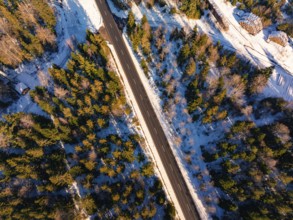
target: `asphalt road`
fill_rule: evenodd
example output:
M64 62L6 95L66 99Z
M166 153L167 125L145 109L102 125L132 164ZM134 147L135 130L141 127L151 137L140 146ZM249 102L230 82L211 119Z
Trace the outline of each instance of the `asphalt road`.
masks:
M105 0L96 0L97 5L101 13L108 36L110 41L113 45L119 58L120 62L128 80L135 97L149 130L155 144L160 157L164 166L173 188L186 220L195 220L200 219L199 215L190 193L176 162L175 158L169 145L163 130L151 104L141 80L124 42L121 31L118 28Z

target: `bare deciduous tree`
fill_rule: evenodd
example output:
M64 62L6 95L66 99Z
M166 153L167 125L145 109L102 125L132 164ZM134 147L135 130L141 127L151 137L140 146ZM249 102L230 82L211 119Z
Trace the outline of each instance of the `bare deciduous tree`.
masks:
M250 86L250 91L253 93L261 93L266 86L267 84L267 78L263 75L259 75L255 77L254 78Z
M235 74L230 77L225 77L225 87L227 92L227 96L231 98L236 104L241 105L243 104L243 98L245 90L245 85L240 75Z
M9 36L7 35L3 36L2 37L0 43L0 55L1 59L5 64L10 65L16 65L22 61L24 57L24 55L22 52L22 51L18 45L17 41Z
M33 119L31 115L26 115L22 116L20 120L21 124L24 128L31 128L34 124L34 123Z
M0 133L0 148L4 148L9 146L9 139L6 134L5 134L1 132Z
M253 110L252 106L247 106L243 108L242 107L241 111L244 115L248 117L250 114L251 116L251 114Z
M206 79L206 81L208 85L208 95L209 97L213 96L218 86L219 82L218 77L214 75L209 74Z
M71 50L72 51L76 50L75 49L75 45L74 40L76 38L71 38L73 37L70 38L66 40L66 44Z
M61 99L62 99L67 96L68 92L67 90L61 87L57 86L55 86L54 91L55 96Z
M52 33L50 29L39 26L37 26L36 30L37 36L43 44L47 42L48 43L52 45L55 43L56 39L55 35Z
M97 155L95 151L94 150L90 152L89 155L89 160L91 161L95 161L97 157Z
M83 79L81 83L82 89L88 89L90 85L90 83L88 79Z
M23 185L22 185L18 192L18 196L23 197L25 197L29 195L30 194L32 190L32 186L29 184L25 184Z
M10 33L11 35L11 26L6 19L7 18L0 18L0 33L2 33L9 36L11 39Z
M210 46L208 49L209 57L209 61L213 63L217 61L219 59L219 55L217 47L213 46Z
M273 134L280 139L280 140L283 144L286 143L291 140L290 132L289 128L285 125L281 123L277 123L273 128Z
M33 4L29 1L24 1L18 4L18 10L20 14L20 15L24 22L33 24L33 25L37 24L37 21L35 17L35 12L33 6Z

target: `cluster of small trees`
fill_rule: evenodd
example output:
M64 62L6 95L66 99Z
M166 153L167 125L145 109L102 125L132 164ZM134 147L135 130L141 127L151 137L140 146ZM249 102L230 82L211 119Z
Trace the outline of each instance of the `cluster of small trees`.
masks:
M54 12L52 8L48 5L47 1L31 0L22 1L18 0L16 1L9 0L0 2L0 63L14 67L26 60L30 60L43 54L45 50L49 50L56 49L56 39L54 30L56 23Z
M251 121L237 121L225 135L226 136L212 144L216 146L214 153L208 152L202 148L206 162L213 162L213 168L210 169L215 185L223 190L228 195L223 197L219 205L237 218L240 216L250 219L271 219L290 218L291 214L290 197L287 187L293 179L290 176L290 172L287 166L292 154L289 152L292 147L292 140L291 135L293 130L289 128L288 120L292 122L292 110L288 109L283 112L283 118L269 125L258 127ZM287 120L286 125L284 120Z
M140 48L145 55L149 55L151 51L151 38L152 40L151 28L145 15L143 17L140 24L135 23L135 18L133 12L129 11L127 22L127 33L132 43L133 47L136 52Z
M204 8L203 5L205 5L202 1L198 0L180 0L181 4L180 10L186 14L188 18L196 19L200 19L202 13Z
M262 92L274 68L258 69L246 61L236 56L236 54L223 49L220 44L213 44L208 36L199 34L195 28L187 37L185 33L176 29L169 35L160 27L153 31L152 52L152 61L147 65L155 68L157 75L162 78L162 82L158 83L164 97L175 101L176 97L169 96L169 83L173 82L172 73L165 57L161 55L169 40L175 45L183 44L179 51L176 64L182 71L181 81L177 82L187 86L185 96L187 103L187 109L195 121L203 123L220 123L229 116L242 118L233 124L229 131L223 132L224 136L215 141L209 146L202 146L203 156L208 165L214 184L224 192L221 196L219 204L225 211L225 217L235 219L241 218L252 219L270 219L291 218L290 196L287 189L292 179L290 175L290 166L292 143L293 126L292 110L286 107L286 102L280 99L268 98L262 100L258 94ZM275 118L271 124L258 127L250 118L258 120L264 117L270 117Z
M268 80L272 73L273 69L272 67L260 70L253 67L248 63L238 58L236 54L225 50L218 44L214 45L206 35L198 34L196 28L190 36L184 38L184 42L178 55L177 61L183 72L183 79L188 82L185 96L187 100L189 114L194 114L195 120L201 115L202 123L209 123L221 121L228 116L227 109L238 114L242 114L247 115L248 110L247 101L251 95L256 95L262 92L266 85ZM209 66L214 66L212 72Z
M225 61L225 66L227 61L232 63L236 56L232 54L227 59L225 56L219 57L220 49L220 45L213 45L207 35L197 33L196 28L193 33L185 41L180 50L177 60L179 65L182 69L184 74L183 76L188 83L185 96L188 104L187 108L190 114L194 114L194 119L197 119L201 114L203 123L210 123L222 120L227 117L227 112L225 109L225 101L227 98L227 90L224 83L224 77L216 78L212 79L208 74L210 69L210 64L214 62L219 63L219 65ZM209 99L209 102L205 102L206 99Z

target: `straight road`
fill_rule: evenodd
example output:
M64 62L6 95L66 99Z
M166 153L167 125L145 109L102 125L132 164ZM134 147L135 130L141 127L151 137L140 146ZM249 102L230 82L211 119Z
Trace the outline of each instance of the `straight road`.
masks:
M200 218L197 210L187 186L181 173L166 137L149 99L134 64L123 40L121 31L118 28L105 0L95 0L102 16L104 25L110 41L113 45L118 56L123 69L126 75L137 102L147 125L163 164L179 203L186 220L199 220Z

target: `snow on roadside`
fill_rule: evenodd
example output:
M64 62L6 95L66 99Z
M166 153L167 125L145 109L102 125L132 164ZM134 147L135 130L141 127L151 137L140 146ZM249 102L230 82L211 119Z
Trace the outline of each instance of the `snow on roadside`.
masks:
M113 2L111 0L107 0L107 2L111 9L112 13L118 17L123 18L127 18L128 14L128 13L127 11L119 10L115 7Z
M93 31L98 31L102 24L102 18L97 6L95 2L95 0L75 0L78 1L80 5L83 9L86 15L88 16L87 21L87 28L88 28Z
M140 125L142 128L142 133L141 133L146 141L147 146L149 151L148 154L152 159L155 165L155 170L157 174L163 182L163 186L168 197L174 204L176 210L180 219L185 219L182 211L173 189L161 160L158 153L152 138L142 114L131 88L120 62L117 54L114 48L111 44L108 44L115 61L119 75L124 86L127 99L129 103L131 103L133 109L135 114L138 118ZM131 55L132 52L128 47ZM135 57L133 60L135 64ZM126 46L128 44L126 41Z
M159 94L158 90L155 87L153 82L152 87L148 80L136 58L125 33L124 32L123 38L134 63L137 71L142 82L146 90L148 96L154 109L159 120L163 128L165 135L166 135L178 165L184 177L188 187L196 206L199 213L201 219L207 219L209 218L205 208L203 205L196 192L197 191L191 183L191 180L184 166L183 158L181 154L182 154L181 150L177 148L174 143L176 143L175 139L177 136L166 118L163 112L160 104L161 100L158 94ZM154 146L154 152L156 149ZM160 169L164 169L161 166ZM153 145L149 145L152 147Z

